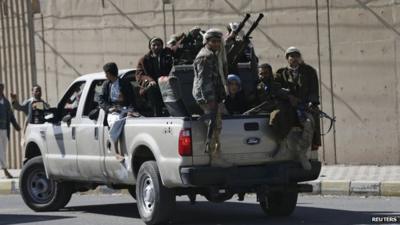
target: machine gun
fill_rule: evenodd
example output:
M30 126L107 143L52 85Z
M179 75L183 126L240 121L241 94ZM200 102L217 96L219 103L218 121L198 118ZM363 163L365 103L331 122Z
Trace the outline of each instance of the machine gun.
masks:
M174 62L175 65L183 65L192 64L196 56L203 46L203 37L204 31L202 31L199 27L198 29L192 30L187 34L183 33L178 37L178 42L175 44L178 46L176 50Z
M245 49L249 44L250 40L250 36L251 34L258 25L261 20L264 16L261 12L257 19L252 25L248 31L243 38L243 40L237 41L235 41L235 42L232 46L227 52L228 65L229 71L234 71L236 68L239 61L240 57L243 53ZM236 32L237 34L240 30L238 28ZM241 29L244 25L241 28L242 22L239 26Z
M240 23L237 28L237 29L231 31L233 32L237 35L242 30L245 25L245 24L247 21L251 16L250 14L246 14L245 17Z
M237 29L231 31L236 35L238 35L245 25L245 24L251 16L250 14L246 14L245 18L241 21L237 28ZM234 54L235 52L233 51L236 46L234 43L229 50L228 48L227 54L228 62L229 60L230 59L234 57L233 53Z

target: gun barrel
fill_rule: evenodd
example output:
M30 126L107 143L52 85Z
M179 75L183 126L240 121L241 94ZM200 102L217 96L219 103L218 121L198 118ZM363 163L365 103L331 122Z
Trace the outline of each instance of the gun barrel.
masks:
M235 31L232 32L235 32L237 34L242 30L245 25L245 24L250 17L251 15L247 13L245 17L240 23L238 27Z
M248 31L245 36L245 39L248 39L249 38L251 34L258 25L261 20L264 16L264 14L260 13L257 19L252 25Z

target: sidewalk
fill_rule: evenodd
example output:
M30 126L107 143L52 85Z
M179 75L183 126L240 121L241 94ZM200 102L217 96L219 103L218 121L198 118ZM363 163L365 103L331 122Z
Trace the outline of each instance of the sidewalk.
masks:
M374 166L370 165L366 166L340 165L331 165L327 166L323 166L319 177L316 181L306 182L313 185L313 194L332 195L352 195L375 196L400 196L400 165L392 166Z
M392 166L362 166L340 165L331 165L327 166L323 166L320 176L316 181L306 182L313 185L313 194L332 195L352 195L375 196L400 196L400 165ZM15 194L19 193L18 179L6 179L1 169L0 174L0 195L9 194ZM128 193L125 191L112 190L104 186L100 186L97 190L88 193L114 194L112 193ZM10 170L11 174L16 177L19 175L20 170Z

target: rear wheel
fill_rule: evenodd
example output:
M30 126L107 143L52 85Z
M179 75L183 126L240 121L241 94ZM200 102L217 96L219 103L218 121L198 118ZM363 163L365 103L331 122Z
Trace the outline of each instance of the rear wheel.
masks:
M152 225L159 224L167 222L170 218L174 211L175 205L175 194L172 190L167 188L163 186L160 175L159 170L155 161L147 161L142 164L137 177L136 192L137 205L139 213L143 221L148 225Z
M71 198L72 194L72 190L70 186L66 183L57 182L51 179L47 178L42 158L41 156L37 156L26 163L23 168L20 175L20 179L19 183L21 196L28 207L35 211L54 211L64 207L68 203Z
M298 192L294 191L275 191L268 193L265 198L264 201L260 201L260 205L263 210L266 214L270 216L283 217L288 216L292 214L296 206L298 197Z

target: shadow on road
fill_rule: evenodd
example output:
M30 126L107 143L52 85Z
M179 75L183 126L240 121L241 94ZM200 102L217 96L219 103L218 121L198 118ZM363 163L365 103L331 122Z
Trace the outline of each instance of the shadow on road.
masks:
M266 216L261 209L258 204L228 202L220 204L205 202L199 202L194 205L186 202L177 202L176 213L172 223L178 225L185 224L189 225L200 224L209 225L222 224L234 224L259 225L275 224L279 223L281 225L288 224L331 224L338 225L361 224L370 224L372 216L383 213L387 214L393 212L370 212L354 211L331 209L323 208L307 207L306 204L299 204L292 216L284 218L275 218ZM115 204L88 206L69 207L65 211L81 211L89 213L135 218L140 218L135 203L127 203L123 204Z
M47 221L65 219L74 218L76 217L68 216L57 216L37 215L31 215L11 214L0 214L0 224L3 225L13 225L29 223L34 222L42 222Z

